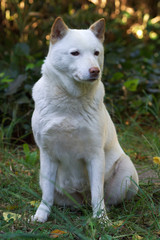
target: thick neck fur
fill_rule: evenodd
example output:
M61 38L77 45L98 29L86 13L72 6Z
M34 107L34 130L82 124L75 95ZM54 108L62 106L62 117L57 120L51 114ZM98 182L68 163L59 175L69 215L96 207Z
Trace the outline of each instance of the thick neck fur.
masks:
M84 96L87 96L91 98L94 96L97 88L98 83L99 85L99 80L96 81L92 83L84 83L78 82L68 76L66 72L63 72L59 73L59 70L58 70L51 65L51 60L50 62L47 58L45 61L45 62L42 67L42 71L43 75L46 80L47 81L56 88L57 88L63 92L63 95L67 95L71 98L80 98Z
M44 85L39 88L39 94L34 94L33 90L33 98L37 101L34 101L38 103L37 106L41 112L44 110L43 114L45 114L45 108L47 105L50 106L51 113L54 108L54 111L62 112L75 113L78 111L82 112L91 109L97 110L103 102L104 92L104 88L102 82L98 80L92 83L83 83L77 82L73 79L69 79L65 72L64 74L59 74L56 69L50 71L51 68L47 68L49 63L45 64L45 62L42 69L43 73L43 76L40 81ZM50 109L46 108L47 112ZM44 91L43 87L46 89Z

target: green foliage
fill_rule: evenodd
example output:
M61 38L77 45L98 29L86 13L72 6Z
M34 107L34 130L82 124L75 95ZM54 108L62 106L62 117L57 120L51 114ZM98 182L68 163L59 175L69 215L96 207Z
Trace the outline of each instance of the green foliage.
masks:
M26 144L23 144L23 149L25 156L25 161L30 165L35 165L35 163L36 163L38 159L38 155L37 151L31 151L28 144L24 143Z
M35 58L29 54L29 45L25 43L19 43L15 45L10 61L10 65L6 68L4 67L3 71L0 75L0 116L2 120L1 127L0 126L2 140L7 139L5 140L10 141L13 137L19 140L26 138L27 135L31 133L31 115L33 108L33 103L31 94L32 92L32 87L35 82L39 79L40 75L40 69L43 61Z
M5 18L5 11L0 11L0 15L3 20L0 24L1 28L1 34L5 36L0 39L0 116L1 120L0 133L1 140L6 141L16 140L21 141L24 139L30 140L31 128L30 120L33 109L33 103L31 93L33 84L40 78L41 72L41 66L46 55L49 43L48 38L51 26L56 16L61 15L71 28L88 28L90 24L104 15L97 12L99 8L90 2L86 1L86 6L80 1L65 1L61 0L51 1L33 1L32 5L29 1L24 1L24 8L20 7L19 1L14 0L12 1L6 1L6 10L10 11L10 18ZM109 2L103 10L105 15L108 13L106 20L106 39L104 44L105 50L105 56L103 80L106 90L106 95L105 100L110 112L113 116L118 116L119 121L124 121L129 115L135 117L145 123L148 119L159 123L160 108L160 104L159 100L160 96L160 55L159 51L160 41L157 36L160 32L160 22L153 23L152 19L142 12L140 19L126 10L113 17L114 7ZM143 37L139 40L136 35L137 29L143 30ZM139 24L135 28L133 23ZM135 30L131 31L131 27Z
M138 40L134 39L131 44L125 41L116 44L114 43L110 43L106 45L104 76L103 78L106 89L106 95L107 99L115 105L119 107L115 110L115 114L125 115L123 116L132 115L136 115L140 117L146 117L150 116L150 119L158 120L160 112L159 111L160 103L159 105L158 99L160 96L160 76L158 68L159 68L160 55L155 46L152 42L148 45ZM156 114L154 113L156 108Z

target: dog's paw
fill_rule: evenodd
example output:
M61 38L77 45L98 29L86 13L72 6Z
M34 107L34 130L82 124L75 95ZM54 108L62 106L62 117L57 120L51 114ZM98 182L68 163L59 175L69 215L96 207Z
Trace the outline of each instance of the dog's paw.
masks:
M103 225L103 224L109 226L107 227L112 226L112 222L111 221L108 217L107 215L104 215L98 218L100 223Z
M43 223L47 221L50 211L50 210L47 206L42 203L38 208L34 216L31 216L31 221L34 222L39 222Z
M47 221L48 217L47 216L43 216L35 214L36 215L31 216L31 222L38 222L43 223Z
M105 209L104 209L100 211L95 215L93 215L93 218L97 218L100 223L103 224L110 226L112 226L112 222L111 221L108 217Z

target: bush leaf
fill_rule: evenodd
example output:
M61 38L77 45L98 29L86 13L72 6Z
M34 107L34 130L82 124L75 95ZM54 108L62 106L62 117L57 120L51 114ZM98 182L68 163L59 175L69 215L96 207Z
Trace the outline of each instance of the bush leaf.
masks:
M134 79L128 79L124 84L124 86L128 89L126 90L132 91L133 91L133 92L137 90L138 85L139 81L140 80L136 78Z

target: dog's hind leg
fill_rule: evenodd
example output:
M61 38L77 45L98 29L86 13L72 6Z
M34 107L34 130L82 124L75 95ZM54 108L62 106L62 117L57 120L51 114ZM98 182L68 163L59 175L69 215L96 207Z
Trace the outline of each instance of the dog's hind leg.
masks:
M49 155L44 149L40 149L40 184L42 191L42 200L35 214L32 218L33 221L43 222L47 221L49 215L51 210L51 206L53 205L54 199L54 188L56 177L57 169L58 167L58 163L54 162Z
M138 177L137 172L132 162L128 156L124 154L122 154L120 158L116 161L114 165L112 174L110 178L105 182L104 192L104 196L106 205L114 205L118 204L124 200L125 199L130 199L137 193L138 189Z

